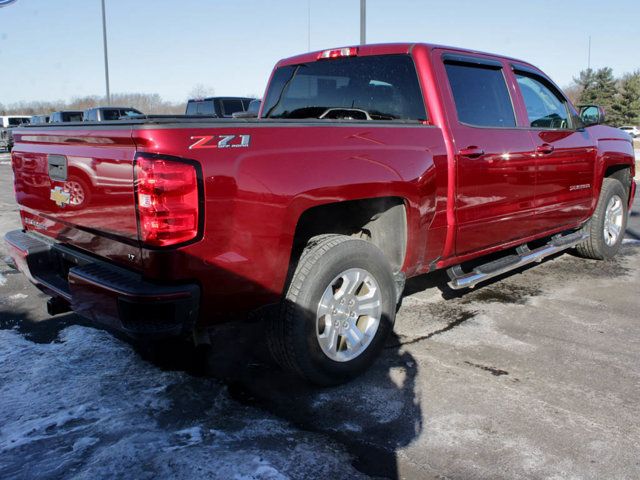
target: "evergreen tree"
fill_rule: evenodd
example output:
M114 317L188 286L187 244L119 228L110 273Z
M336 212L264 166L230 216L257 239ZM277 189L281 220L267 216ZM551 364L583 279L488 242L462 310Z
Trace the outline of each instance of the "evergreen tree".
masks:
M640 125L640 69L638 71L625 75L620 82L620 92L612 108L613 118L615 126L628 125Z
M616 103L618 95L618 90L612 69L608 67L604 67L595 71L588 69L580 72L579 77L574 80L583 88L579 98L579 104L591 104L603 107L607 115L607 123L618 123L617 112L612 110L612 106Z
M578 96L578 103L589 103L588 100L592 94L593 88L595 81L595 73L592 68L587 68L589 69L583 70L579 73L578 77L574 77L574 83L577 87L578 91L580 92Z

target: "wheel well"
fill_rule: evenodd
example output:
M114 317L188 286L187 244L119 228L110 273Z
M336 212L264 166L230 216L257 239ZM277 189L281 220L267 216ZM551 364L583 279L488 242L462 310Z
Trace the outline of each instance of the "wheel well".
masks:
M612 165L606 169L604 176L606 178L613 178L619 180L622 184L625 189L627 196L630 194L631 186L632 179L630 174L632 169L627 165Z
M363 239L371 242L383 251L394 271L399 271L405 258L407 239L407 222L404 201L397 197L378 198L340 202L317 206L305 211L300 218L297 225L294 239L291 263L294 269L298 259L309 239L317 235L331 233L347 235Z

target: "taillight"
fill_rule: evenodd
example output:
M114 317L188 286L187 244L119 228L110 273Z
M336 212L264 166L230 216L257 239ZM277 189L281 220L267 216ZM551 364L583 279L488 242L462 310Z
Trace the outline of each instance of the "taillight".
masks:
M318 59L329 59L345 57L356 56L358 51L357 47L346 47L344 48L336 49L332 49L323 51L318 55Z
M198 182L196 168L190 164L162 158L152 159L138 156L135 167L139 232L141 241L147 245L163 247L190 241L197 237L199 228L199 203Z

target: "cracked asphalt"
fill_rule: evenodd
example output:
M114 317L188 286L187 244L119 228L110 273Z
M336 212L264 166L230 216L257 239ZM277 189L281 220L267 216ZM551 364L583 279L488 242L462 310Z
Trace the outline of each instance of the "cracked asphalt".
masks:
M396 323L395 332L374 368L350 384L330 389L314 389L279 371L267 358L260 323L224 327L214 335L212 349L204 353L186 344L143 347L91 327L74 314L47 317L44 298L23 276L0 264L0 478L87 478L95 475L116 478L279 478L536 479L636 479L640 477L640 202L635 203L620 256L609 262L588 261L566 253L508 275L470 291L454 292L447 288L445 274L438 273L409 280ZM19 226L7 158L0 155L0 234Z

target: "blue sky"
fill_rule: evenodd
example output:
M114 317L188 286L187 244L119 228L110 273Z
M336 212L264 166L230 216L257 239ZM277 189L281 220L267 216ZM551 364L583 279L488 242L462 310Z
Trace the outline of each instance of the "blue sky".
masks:
M131 92L158 93L171 101L183 101L197 83L212 87L218 95L262 94L273 64L281 58L308 50L307 19L308 1L311 7L311 50L357 43L359 38L359 0L113 0L107 0L111 92ZM592 67L611 66L617 75L640 68L640 3L636 0L448 0L368 0L367 42L422 41L466 47L509 55L530 61L544 70L562 86L568 85L579 70L586 67L588 35L592 36ZM24 100L52 100L104 93L100 0L20 0L0 10L0 103L8 104Z

